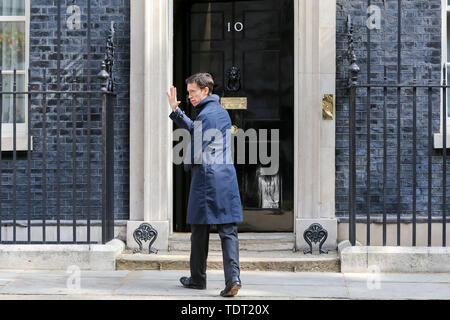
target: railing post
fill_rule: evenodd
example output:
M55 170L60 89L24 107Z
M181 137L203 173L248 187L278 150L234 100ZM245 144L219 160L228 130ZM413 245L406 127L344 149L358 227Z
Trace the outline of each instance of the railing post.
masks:
M114 104L113 106L114 97L111 93L105 92L102 96L102 130L103 134L102 145L102 154L103 158L102 163L103 172L102 181L102 243L105 243L114 238L114 157Z
M0 71L0 192L3 191L2 188L2 137L2 131L3 111L3 76L1 68ZM2 207L2 203L0 200L0 244L2 244L2 214L3 216Z
M107 49L104 60L102 62L102 69L97 77L102 81L102 134L102 166L103 170L102 185L102 243L105 243L114 238L114 102L114 86L112 74L112 69L114 62L114 44L113 40L114 34L114 26L112 22L110 34L107 41Z
M443 140L443 181L442 192L443 192L442 196L443 200L442 213L442 246L445 247L446 245L446 221L447 201L446 203L447 187L447 121L448 113L447 90L447 67L444 63L443 70L443 95L442 116L443 122L442 126Z
M358 82L358 74L360 70L359 66L356 63L356 56L354 52L353 37L353 26L350 15L347 16L347 35L349 43L347 54L347 58L351 64L348 69L349 73L348 87L349 91L349 239L352 245L354 246L356 242L356 178L356 167L355 163L356 159L356 147L355 124L355 115L356 93Z

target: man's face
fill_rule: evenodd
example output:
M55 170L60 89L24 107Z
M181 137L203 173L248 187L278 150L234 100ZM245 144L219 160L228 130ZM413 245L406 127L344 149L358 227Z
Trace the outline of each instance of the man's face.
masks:
M187 86L187 90L189 95L189 99L193 106L197 106L201 101L207 97L209 92L209 88L205 87L207 88L202 89L195 83L188 83Z

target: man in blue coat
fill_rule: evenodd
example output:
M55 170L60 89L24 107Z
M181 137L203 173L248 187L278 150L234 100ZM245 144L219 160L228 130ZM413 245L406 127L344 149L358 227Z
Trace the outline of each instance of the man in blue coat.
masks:
M241 286L239 262L239 247L237 227L236 223L242 221L242 209L236 173L231 154L231 120L226 110L220 105L218 96L212 93L214 83L211 75L207 73L199 73L189 77L186 81L190 101L197 112L197 116L194 122L178 107L180 103L177 99L176 88L172 86L167 94L170 106L173 111L169 117L180 127L189 131L191 139L187 154L184 160L184 171L191 171L191 181L188 205L187 224L191 224L191 252L190 261L191 277L182 277L180 280L184 287L198 289L206 289L206 272L210 225L216 225L221 240L226 287L219 295L227 297L236 295Z

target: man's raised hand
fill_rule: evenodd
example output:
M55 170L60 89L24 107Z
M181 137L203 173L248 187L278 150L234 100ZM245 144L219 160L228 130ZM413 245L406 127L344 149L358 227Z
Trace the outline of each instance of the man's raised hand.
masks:
M169 104L173 111L177 111L176 110L181 101L177 101L177 94L176 87L172 86L171 86L169 90L169 91L166 92L166 96L167 94Z

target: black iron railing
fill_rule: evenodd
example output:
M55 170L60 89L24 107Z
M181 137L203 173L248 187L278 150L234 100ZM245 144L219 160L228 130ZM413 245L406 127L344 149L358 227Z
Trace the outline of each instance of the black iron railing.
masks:
M70 85L71 89L64 91L48 91L47 77L44 69L42 90L32 90L33 85L31 82L27 91L17 91L17 72L13 73L13 92L2 91L3 74L0 70L0 115L3 110L3 96L13 95L13 111L12 134L9 138L1 137L2 127L6 126L0 122L0 141L12 140L12 149L3 150L0 142L0 194L4 195L0 205L0 243L92 243L91 234L91 225L92 217L96 220L96 224L101 221L103 243L114 237L114 204L113 200L114 184L114 154L114 113L115 95L104 87L98 90L79 90L75 81ZM17 131L17 96L27 96L27 120L26 150L22 149L18 150L17 142L19 138ZM98 125L91 120L92 115L90 111L94 108L99 109L100 102L101 116L101 138L101 159L92 158L100 152L91 152L91 144L98 134L92 136L92 131L98 130ZM61 241L61 225L68 226L67 214L61 219L63 201L66 210L69 205L72 209L72 218L73 236L71 241ZM41 112L41 137L34 136L32 141L32 133L39 132L31 127L33 109ZM98 211L99 205L92 196L92 185L101 185L102 194L101 201L101 215ZM86 121L80 126L78 108L82 99L87 105ZM49 101L56 100L56 122L48 117ZM40 240L32 240L32 227L42 226L42 236ZM77 227L81 222L86 227L86 237L81 241L77 237ZM17 240L17 226L28 228L26 239ZM56 227L56 240L50 241L46 240L49 226ZM48 207L49 187L54 194L53 199L57 202L51 211ZM12 237L2 236L2 229L7 230L6 227L11 227ZM71 159L67 159L69 152L62 152L61 147L71 145ZM32 198L32 194L36 195L36 188L42 195L41 203ZM49 186L47 172L53 173L54 182ZM21 176L22 181L18 181L18 170L27 172ZM91 167L93 161L99 163L100 170ZM6 185L1 183L7 174L10 182ZM71 181L62 181L62 177L67 178L67 172L71 177ZM50 131L56 131L56 135L51 137L46 134ZM56 140L49 148L48 140ZM36 108L36 101L40 101L41 108ZM35 183L39 174L41 183ZM48 226L48 216L53 219ZM85 140L79 137L85 133ZM22 197L18 195L18 187L21 192ZM63 106L66 112L60 113ZM86 157L80 160L80 154ZM71 198L66 194L71 191ZM72 79L76 79L75 71ZM40 218L35 214L38 210ZM40 156L33 157L35 153ZM35 143L40 140L41 144ZM65 104L60 101L69 102ZM60 167L64 163L64 168Z
M360 84L358 80L359 68L354 50L353 37L353 26L348 16L347 31L349 45L347 55L350 65L348 69L349 119L349 187L348 191L349 207L349 240L354 246L357 238L356 229L357 222L366 223L366 244L371 245L371 227L375 221L382 224L382 244L387 246L388 224L396 223L396 245L401 246L402 223L412 224L411 241L413 247L417 245L417 226L419 222L427 224L427 245L432 246L433 230L439 228L442 233L441 245L446 246L447 198L447 92L449 87L446 81L447 70L443 67L444 78L441 84L432 79L432 70L428 68L428 79L418 81L417 76L417 68L413 67L413 78L410 83L395 83L387 81L386 66L384 70L384 81L378 83ZM434 135L439 129L442 137L442 151L434 147ZM412 191L410 197L404 194L405 188ZM373 194L380 200L375 203L372 199ZM403 170L405 165L411 166L411 170ZM376 174L376 182L370 180ZM433 165L442 170L433 170ZM370 118L377 112L377 117ZM420 194L420 204L417 198ZM419 173L421 185L419 186Z
M5 123L0 119L0 244L67 243L104 243L114 238L114 109L115 101L113 69L114 57L114 27L112 23L106 46L106 53L97 78L102 83L94 83L91 78L91 1L87 0L87 83L78 80L77 71L73 70L70 77L66 73L66 83L61 80L63 72L60 61L61 43L61 1L57 1L58 13L56 83L51 83L46 70L27 70L29 82L27 90L18 90L18 74L15 69L12 75L12 90L3 90L4 72L0 71L0 118L3 112L3 97L12 97L12 121ZM17 116L18 106L17 100L21 98L27 108L24 112L27 120L18 122ZM99 236L93 239L93 226L101 227L101 241ZM2 150L3 142L11 141L12 147L7 150ZM26 136L17 134L20 123L22 131L26 126ZM9 125L8 137L2 136L2 129ZM85 229L85 235L80 236L79 229ZM23 142L19 151L18 140ZM34 78L40 78L38 82L30 81ZM67 228L72 228L72 232L67 232ZM52 240L47 237L51 232ZM26 138L26 149L23 145Z

